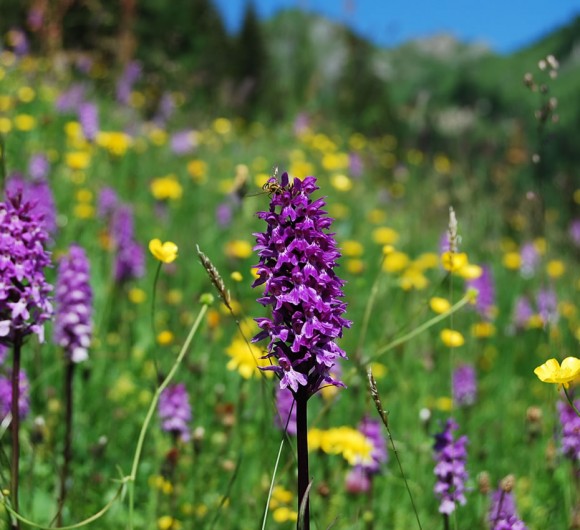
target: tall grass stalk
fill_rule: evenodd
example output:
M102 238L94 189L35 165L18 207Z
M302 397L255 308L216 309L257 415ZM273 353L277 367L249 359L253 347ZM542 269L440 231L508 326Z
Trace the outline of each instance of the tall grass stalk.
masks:
M192 326L186 339L177 357L168 374L158 387L155 392L141 428L132 464L131 472L128 478L128 491L129 505L128 526L129 530L134 529L134 497L135 483L144 443L147 432L152 418L155 412L161 394L172 380L177 370L186 354L197 331L209 307L209 303L204 303L195 321Z

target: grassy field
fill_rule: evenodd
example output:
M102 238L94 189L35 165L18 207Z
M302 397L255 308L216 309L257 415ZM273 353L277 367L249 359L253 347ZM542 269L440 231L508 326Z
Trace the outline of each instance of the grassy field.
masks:
M73 525L105 510L88 528L243 529L265 528L293 528L297 510L295 442L274 425L276 380L255 367L264 343L251 350L244 340L258 331L252 319L266 314L253 283L255 233L266 229L255 213L268 209L269 197L261 188L276 167L296 177L316 176L342 256L338 273L345 281L346 317L354 323L339 342L350 358L340 364L346 389L326 389L309 400L310 429L356 428L365 415L378 419L365 374L371 366L408 487L388 441L388 459L365 493L348 492L344 484L352 464L327 447L310 453L312 527L318 529L403 529L444 527L435 493L433 439L450 416L459 424L457 435L467 435L467 503L450 515L448 528L488 529L489 492L508 474L515 475L514 495L519 515L530 530L578 528L579 493L578 464L563 455L556 403L562 399L555 386L541 383L532 371L548 359L579 355L580 243L568 233L572 220L579 217L580 187L568 198L559 197L549 177L536 181L530 159L535 146L507 146L502 154L471 153L470 159L455 159L443 152L428 153L391 135L371 138L316 117L283 124L242 123L234 117L208 116L204 123L190 123L184 110L190 94L170 93L175 112L169 119L145 120L142 112L149 94L134 86L125 104L98 87L107 74L95 67L85 74L68 65L59 71L43 60L0 53L0 125L4 184L9 186L16 172L31 183L30 159L43 153L50 164L46 177L54 198L57 225L49 245L56 266L46 271L49 282L55 284L58 260L74 242L85 248L90 262L90 283L94 293L93 334L88 360L75 366L73 386L72 443L61 524ZM48 323L44 345L31 336L22 347L22 365L28 377L30 409L20 425L20 510L25 519L47 527L57 514L66 420L64 353L53 341L53 325ZM114 267L120 251L111 216L100 211L99 201L107 187L134 213L134 241L144 254L143 274L120 282L115 280ZM163 377L170 373L180 352L185 354L171 380L186 385L192 410L189 441L163 430L153 401ZM68 110L58 110L58 98L78 82L84 83L84 99L97 105L99 121L94 139L81 127L74 101ZM11 436L7 420L0 427L0 484L3 492L0 527L9 528ZM446 314L446 307L461 302L483 267L490 271L495 291L485 317L472 302ZM458 220L459 248L471 266L449 272L441 264L441 242L449 227L451 206ZM475 366L478 392L474 404L462 407L452 399L452 373L461 364ZM232 311L224 307L199 260L196 246L211 259L232 295ZM174 242L180 250L174 263L161 265L146 248L152 238ZM181 349L197 317L203 317L189 348ZM179 131L186 146L180 154L171 147ZM522 297L529 299L531 313L517 316ZM0 373L7 377L12 358L8 349ZM217 299L208 309L199 300L206 292ZM464 341L449 342L445 329L460 333ZM155 412L143 431L148 410ZM276 487L268 503L272 479Z

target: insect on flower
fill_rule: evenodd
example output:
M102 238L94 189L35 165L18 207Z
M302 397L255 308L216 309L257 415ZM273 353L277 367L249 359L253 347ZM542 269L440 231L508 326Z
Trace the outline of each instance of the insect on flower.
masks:
M270 198L273 195L279 195L286 191L290 191L293 187L293 183L289 182L289 178L286 174L282 175L281 182L278 181L278 167L276 166L273 171L272 176L263 184L262 188L263 192L248 196L255 196L260 195L263 193L267 193Z

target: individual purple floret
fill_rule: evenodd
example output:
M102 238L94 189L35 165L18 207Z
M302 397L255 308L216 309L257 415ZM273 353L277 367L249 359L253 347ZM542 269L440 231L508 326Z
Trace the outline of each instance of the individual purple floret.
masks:
M489 320L493 319L495 306L495 291L493 279L490 268L487 266L482 266L482 273L478 278L467 281L467 288L476 289L478 293L474 308L483 318Z
M561 428L561 449L563 454L573 462L580 463L580 418L568 402L562 401L557 403ZM574 400L576 408L580 409L580 400Z
M0 343L7 345L13 344L27 335L34 333L38 336L40 342L44 342L44 323L51 318L53 310L49 294L53 288L45 279L44 269L50 265L50 253L43 249L48 237L41 218L34 210L34 204L23 200L21 194L12 195L8 192L6 201L0 204Z
M11 413L12 397L12 390L11 375L5 376L0 373L0 422L2 422L7 415ZM19 373L19 392L18 405L20 419L23 419L28 414L30 406L29 389L29 383L25 372L21 369Z
M500 487L492 493L489 514L490 530L527 530L527 528L517 515L513 495L511 492L506 491Z
M265 285L264 295L257 299L262 305L271 307L271 317L255 319L262 331L253 338L253 342L269 339L266 358L276 358L277 364L263 369L275 371L280 379L280 388L288 388L307 399L323 385L344 386L341 382L332 378L330 372L337 359L347 355L335 342L351 323L342 317L347 305L341 301L343 281L333 271L340 256L333 235L327 232L333 221L322 208L325 203L323 199L312 200L310 196L317 188L315 177L307 177L303 180L296 178L290 185L288 174L284 172L279 183L275 178L270 179L271 198L269 212L258 212L258 217L268 224L265 233L256 233L256 249L260 258L257 268L258 279L251 286Z
M143 248L134 239L133 215L131 207L123 204L116 210L113 220L112 232L116 250L116 256L114 269L115 278L117 282L122 283L143 276L145 271L145 256Z
M91 102L82 102L78 108L78 119L81 125L83 134L86 140L90 141L94 141L99 131L99 118L97 105Z
M472 406L475 403L477 392L476 373L474 367L468 364L464 364L457 367L453 373L452 382L453 403L458 407Z
M282 430L286 429L287 433L292 436L295 436L297 432L296 419L296 408L295 399L290 389L277 387L276 394L277 413L275 415L274 422L276 427Z
M466 502L465 491L465 483L468 477L466 469L466 459L467 455L466 446L468 442L467 436L463 435L454 441L453 432L459 427L453 419L448 419L444 431L435 435L435 441L434 448L436 463L434 470L437 480L434 489L435 494L441 501L439 508L440 513L448 515L454 512L456 508L456 502L463 506Z
M184 383L170 385L164 389L159 398L158 412L162 423L162 429L175 435L180 437L183 442L189 441L191 435L189 425L192 418L192 413L188 394Z
M93 295L89 280L90 276L90 270L88 258L83 248L74 244L69 248L69 253L60 259L55 295L56 309L54 331L54 340L58 345L63 347L68 358L75 363L79 363L88 359L88 349L91 341L92 329L92 303Z

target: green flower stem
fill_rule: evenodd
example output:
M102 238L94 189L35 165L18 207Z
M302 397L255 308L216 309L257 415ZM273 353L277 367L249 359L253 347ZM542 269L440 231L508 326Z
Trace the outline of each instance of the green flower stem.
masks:
M375 360L387 352L417 336L439 322L445 319L473 300L473 294L469 291L465 296L445 312L432 318L405 335L395 340L381 348L372 356L369 358L367 362Z
M101 518L113 505L120 496L124 489L126 483L130 477L124 477L117 491L111 500L100 510L91 516L76 524L66 526L58 527L58 530L73 530L87 525ZM15 511L6 501L1 492L0 493L0 500L12 517L28 526L44 530L55 530L55 527L51 526L44 526L27 519Z
M12 387L11 405L12 425L11 423L12 441L11 466L11 491L12 505L15 511L18 511L19 466L19 455L20 451L19 442L20 414L19 416L20 386L20 367L22 338L19 332L16 335L13 346ZM13 519L11 526L12 530L18 530L20 526L17 519Z
M148 410L140 432L133 460L130 477L128 477L129 517L128 526L129 530L133 530L134 496L134 489L138 468L146 434L150 423L157 406L158 401L161 394L171 381L183 359L198 329L200 324L208 309L208 305L203 305L201 310L197 318L192 326L186 339L175 361L168 374L162 382L155 392Z

